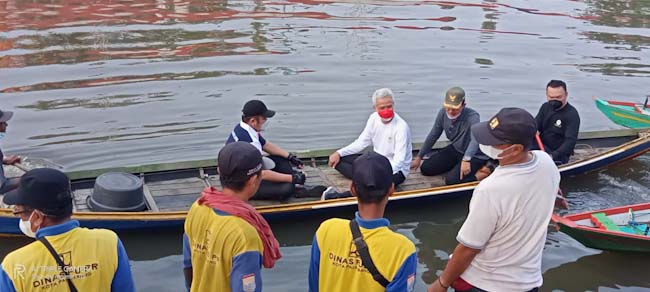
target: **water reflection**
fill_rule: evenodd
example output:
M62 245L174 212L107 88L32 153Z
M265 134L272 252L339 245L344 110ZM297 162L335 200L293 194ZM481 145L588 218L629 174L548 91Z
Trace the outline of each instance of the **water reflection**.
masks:
M250 71L199 71L176 73L161 73L146 75L135 75L97 78L82 80L51 82L20 86L21 87L11 87L0 90L0 93L10 93L62 89L83 88L124 84L133 83L159 81L175 81L193 79L216 78L230 75L245 76L258 76L279 73L285 75L292 75L311 72L310 70L303 70L295 68L281 67L275 68L256 68ZM43 102L39 101L33 105L18 106L24 108L34 108L42 110L55 109L60 105L64 105L76 104L79 106L91 108L102 107L115 107L124 106L141 103L117 102L108 102L111 100L130 98L135 97L132 95L119 95L111 97L101 97L102 103L88 102L78 103L74 100L58 100ZM145 97L151 99L150 95L155 95L155 93L148 93ZM102 106L92 106L102 104Z
M624 0L587 0L586 3L590 4L590 9L586 11L587 14L598 15L598 17L593 19L592 22L597 25L617 27L644 28L650 27L650 7L646 1Z

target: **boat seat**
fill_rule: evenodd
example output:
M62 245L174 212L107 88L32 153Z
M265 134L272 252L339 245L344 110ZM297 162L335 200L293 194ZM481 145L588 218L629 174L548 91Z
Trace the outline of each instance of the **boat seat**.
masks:
M591 222L595 224L599 229L603 229L613 231L617 231L621 232L622 231L620 227L613 222L605 213L599 212L600 213L595 213L591 214L590 218Z

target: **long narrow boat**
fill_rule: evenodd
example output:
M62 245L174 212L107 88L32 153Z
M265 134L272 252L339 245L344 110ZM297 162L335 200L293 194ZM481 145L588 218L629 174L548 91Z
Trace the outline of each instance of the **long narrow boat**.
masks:
M202 160L128 167L66 172L71 179L74 192L75 212L73 216L80 221L83 226L107 228L118 231L133 230L144 230L162 228L177 228L182 226L188 209L198 197L206 182L202 178L207 174L212 185L219 186L215 160ZM594 170L638 156L650 150L650 135L639 130L626 129L610 131L581 133L572 161L559 167L564 178ZM145 183L145 197L148 207L146 211L138 212L91 212L86 203L87 197L91 194L96 176L111 171L120 171L139 175ZM405 182L397 188L397 192L391 197L389 206L393 207L406 204L431 202L448 198L469 195L476 186L476 182L449 186L445 186L443 177L424 177L418 171L410 174ZM313 198L293 198L288 201L250 201L270 221L286 218L302 218L319 214L330 214L338 210L349 210L355 208L356 200L351 198L322 201ZM340 191L348 188L351 182L326 165L327 156L335 150L320 150L299 153L306 165L305 170L309 184L335 185ZM0 207L0 235L20 234L18 227L18 219L12 215L11 209ZM436 148L444 147L446 142L436 144ZM416 150L421 145L415 145Z
M650 127L650 105L647 98L645 104L619 101L605 100L594 98L597 108L606 115L609 119L615 123L625 127L636 129L646 128Z
M625 206L602 210L593 211L577 214L564 216L552 215L552 221L556 223L561 231L567 234L588 247L605 250L631 252L650 252L650 238L649 234L650 214L650 203L644 203L635 205Z

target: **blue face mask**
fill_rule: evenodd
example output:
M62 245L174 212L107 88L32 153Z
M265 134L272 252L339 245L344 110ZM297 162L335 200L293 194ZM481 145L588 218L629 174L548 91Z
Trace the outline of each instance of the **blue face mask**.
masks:
M2 140L6 135L6 133L4 132L0 132L0 140Z

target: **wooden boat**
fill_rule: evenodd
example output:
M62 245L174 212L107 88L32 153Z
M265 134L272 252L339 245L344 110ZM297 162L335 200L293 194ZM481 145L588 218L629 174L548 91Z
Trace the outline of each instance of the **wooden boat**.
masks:
M188 209L197 198L205 185L202 177L207 174L212 185L220 186L216 175L216 160L208 160L167 163L139 166L66 172L71 180L74 193L75 212L73 216L81 222L82 226L108 228L118 231L155 229L160 228L178 228L182 226ZM563 177L584 173L635 157L650 150L650 135L639 130L626 129L611 131L581 133L572 161L559 167ZM95 177L110 171L119 171L132 173L140 176L145 181L145 194L148 210L141 212L91 212L86 204L87 197L91 194ZM469 195L476 186L476 182L450 186L445 186L443 177L424 177L418 171L410 174L405 182L397 188L397 192L391 197L389 206L431 202L448 198ZM355 198L349 198L321 201L316 198L293 198L288 201L250 201L268 220L273 221L285 218L301 218L318 214L327 216L336 211L353 211L356 205ZM335 150L319 150L299 153L306 165L305 170L309 184L335 185L339 190L347 190L350 184L348 180L326 165L327 157ZM12 215L11 209L0 207L0 235L19 234L18 219ZM436 148L444 147L447 143L436 143ZM421 145L415 145L416 150Z
M629 102L615 101L598 99L594 97L597 108L607 116L613 122L622 126L635 129L646 128L650 127L650 105L647 97L645 104L640 104Z
M650 216L650 203L644 203L635 205L625 206L602 210L593 211L577 214L564 216L552 215L552 221L556 223L561 231L567 234L588 247L605 250L631 252L650 252L650 238L649 234Z

